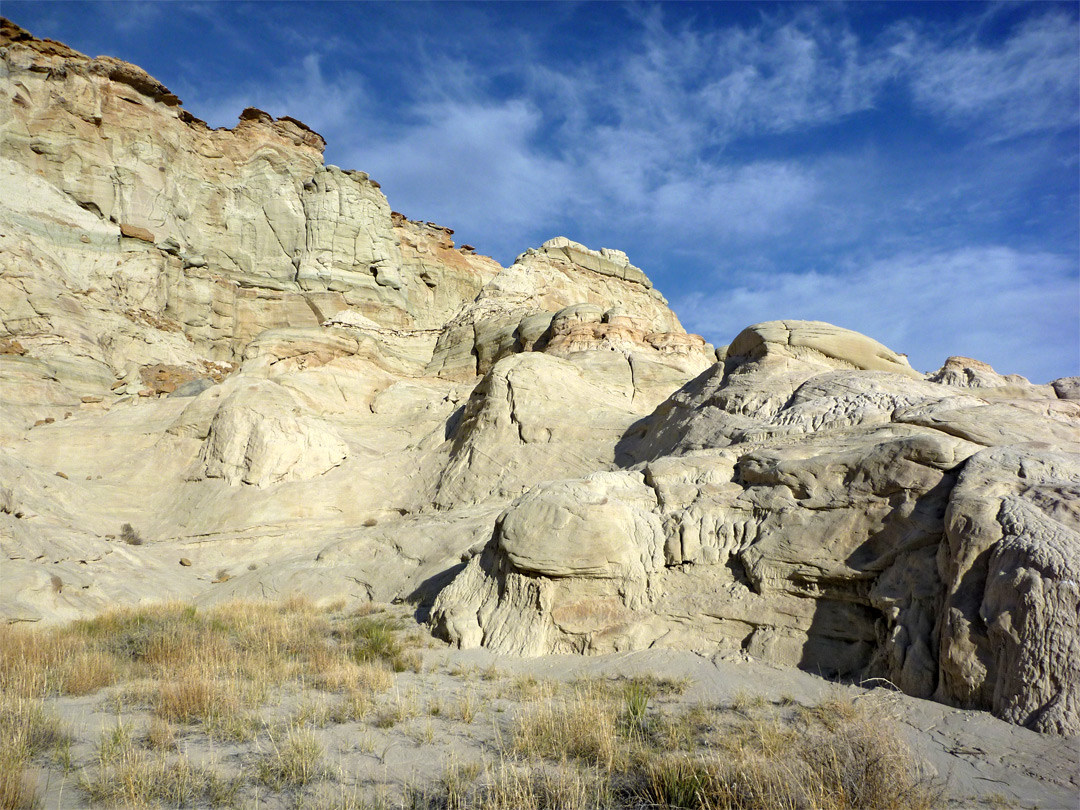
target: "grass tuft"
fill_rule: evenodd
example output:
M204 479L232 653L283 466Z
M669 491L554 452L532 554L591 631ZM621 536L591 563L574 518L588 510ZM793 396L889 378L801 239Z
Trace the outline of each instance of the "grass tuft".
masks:
M129 729L121 722L104 732L99 743L97 762L80 780L80 785L93 803L126 807L151 807L163 804L176 807L207 805L211 807L234 806L242 783L238 778L226 778L210 767L194 764L184 755L172 756L163 751L149 752L138 747Z
M323 763L324 751L311 732L293 728L280 746L275 744L274 750L260 760L257 769L258 780L266 786L279 791L286 788L303 786L327 776L327 771Z
M58 717L46 709L41 699L25 697L6 690L0 692L0 810L32 809L40 805L35 786L27 771L34 759L50 752L55 752L58 759L63 759L69 747L69 738Z

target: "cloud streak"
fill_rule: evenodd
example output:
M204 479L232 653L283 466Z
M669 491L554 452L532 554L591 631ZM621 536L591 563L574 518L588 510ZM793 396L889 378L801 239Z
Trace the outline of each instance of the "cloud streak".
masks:
M745 326L768 319L820 319L870 335L895 350L909 354L913 366L925 372L937 369L949 355L971 356L992 364L1001 373L1025 372L1041 383L1064 373L1059 347L1073 369L1080 366L1080 348L1075 339L1080 330L1080 289L1073 259L1054 253L1023 253L1004 246L973 246L946 252L895 255L851 264L832 274L817 272L761 274L749 282L710 294L692 293L673 302L688 329L696 329L720 344L727 344Z
M973 35L954 45L927 39L912 42L908 61L912 75L911 84L915 99L928 110L957 126L971 125L974 121L989 129L989 137L1005 139L1042 131L1074 130L1080 117L1077 98L1080 93L1080 73L1078 66L1076 21L1063 13L1050 12L1024 22L1009 38L995 47L979 43Z

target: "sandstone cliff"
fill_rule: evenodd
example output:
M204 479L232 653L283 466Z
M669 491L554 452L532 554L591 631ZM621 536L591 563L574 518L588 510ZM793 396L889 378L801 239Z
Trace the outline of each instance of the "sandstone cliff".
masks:
M368 175L323 164L321 137L299 122L248 108L232 130L210 130L140 68L106 57L92 59L2 21L0 45L0 614L11 622L79 616L119 601L305 594L323 600L407 599L450 642L516 653L597 652L665 646L754 657L842 678L885 677L907 693L976 708L1043 731L1080 732L1080 434L1076 379L1038 386L963 357L924 377L899 354L867 337L818 322L776 321L748 327L720 352L685 330L646 275L618 250L592 250L560 236L522 254L509 268L454 243L451 229L397 215Z

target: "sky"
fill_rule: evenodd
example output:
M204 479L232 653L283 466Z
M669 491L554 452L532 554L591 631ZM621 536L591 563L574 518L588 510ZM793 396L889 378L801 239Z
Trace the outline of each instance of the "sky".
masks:
M326 162L371 173L397 212L454 228L456 238L507 265L521 252L554 236L625 251L664 293L687 329L723 346L748 324L774 319L819 319L865 333L908 357L919 371L935 371L950 354L973 357L1039 382L1080 373L1080 26L1077 3L549 3L31 2L3 0L2 13L38 36L55 38L89 55L109 54L139 64L182 98L184 107L213 126L232 126L247 105L300 119L326 138Z

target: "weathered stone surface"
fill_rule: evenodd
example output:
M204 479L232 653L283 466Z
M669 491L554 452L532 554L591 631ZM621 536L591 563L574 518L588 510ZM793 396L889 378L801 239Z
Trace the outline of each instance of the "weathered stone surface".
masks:
M940 630L941 678L938 697L970 707L991 707L998 716L1041 730L1074 732L1078 725L1080 649L1077 626L1080 561L1080 463L1075 455L1056 452L1045 446L992 447L977 454L965 465L950 499L946 520L946 539L941 558L946 587Z
M220 478L233 485L244 483L263 487L289 480L317 477L341 463L348 454L347 446L328 426L308 417L299 416L300 409L295 399L280 386L268 382L242 384L221 402L209 426L208 434L193 478Z
M323 139L299 122L248 107L232 130L210 130L138 67L34 38L6 20L0 27L0 569L0 618L56 621L124 602L176 598L210 601L303 594L324 602L408 599L451 642L522 654L606 652L667 646L738 659L748 656L842 678L882 677L912 694L979 709L1042 731L1078 732L1077 550L1080 545L1080 410L1075 377L1039 387L968 358L952 358L928 378L870 337L819 322L773 321L750 326L720 350L687 333L644 273L617 249L595 251L560 236L526 252L507 268L452 241L452 229L396 214L369 175L322 164ZM137 546L120 539L126 523L145 541Z
M633 389L626 360L619 358L625 370L625 385L620 387L618 378L591 377L576 363L539 353L531 352L506 356L487 374L473 392L450 439L449 460L441 474L435 504L443 508L495 498L506 500L522 493L527 487L545 480L579 476L614 464L614 448L620 437L642 412L633 409Z
M611 485L598 495L595 481L577 496L579 507L565 505L582 481L538 486L510 506L490 544L439 597L432 615L435 627L456 644L480 644L502 652L609 651L667 645L742 654L842 677L884 677L910 694L986 709L1034 728L1064 732L1076 729L1078 632L1074 588L1080 518L1075 507L1075 453L1056 456L1053 475L1044 472L1043 447L1076 449L1077 423L1072 404L1030 385L1025 399L980 398L975 387L919 381L912 373L851 368L853 356L867 367L892 354L848 335L838 344L760 340L775 330L758 328L722 369L714 367L684 387L623 439L624 464L643 459L644 482L657 493L655 504L643 507L662 528L662 561L640 554L635 531L619 525L611 498L642 504ZM979 473L986 453L1011 459L998 485ZM595 312L575 310L573 323L595 323ZM615 577L625 559L641 559L641 567ZM1031 500L1018 505L997 492L1001 488ZM562 542L565 525L581 543ZM814 324L813 339L831 332ZM523 525L542 527L533 537Z
M999 396L1012 399L1028 398L1041 399L1056 397L1056 392L1051 385L1033 385L1025 378L1019 375L1000 375L988 364L966 357L953 356L948 358L942 368L926 377L931 381L956 387L979 389L978 394L985 396Z
M1032 442L1043 442L1074 452L1080 452L1080 404L1052 399L1032 402L1028 400L1010 401L966 402L947 399L936 402L919 404L900 409L894 414L895 421L933 428L987 446Z
M485 374L499 358L516 351L544 349L556 335L549 330L562 327L567 335L578 324L600 324L606 311L616 308L616 315L635 319L640 336L621 342L660 351L645 341L646 335L672 333L687 337L686 355L696 350L702 359L711 354L703 340L686 335L674 314L639 270L642 280L627 279L626 273L603 273L598 267L616 266L606 259L573 251L543 248L522 253L511 267L502 270L485 285L479 296L456 315L440 337L427 372L450 378L464 378ZM589 331L590 348L600 348L602 341L595 333L615 333L618 323ZM564 313L559 325L554 324L555 314ZM538 330L542 318L548 318L546 328ZM573 351L572 341L564 350Z
M774 357L791 358L805 362L836 368L850 368L898 373L913 377L921 376L910 367L905 356L896 353L874 340L858 333L818 321L770 321L745 328L729 345L726 354L726 366L729 371L748 363L766 363Z
M936 620L936 550L952 476L947 472L977 448L950 437L887 429L866 432L826 446L806 444L748 453L658 460L638 472L539 486L515 502L504 516L488 552L489 566L509 579L521 575L556 579L546 601L548 651L570 649L599 651L657 645L746 650L779 664L806 666L839 676L872 671L894 680L909 692L930 696L936 680L936 661L926 639ZM460 617L462 604L486 591L474 582L483 563L474 559L461 581L441 595L434 611L438 622L446 604ZM536 651L537 639L502 631L501 652ZM573 632L560 632L559 612L576 615ZM508 628L511 605L502 595L499 614ZM526 614L536 612L536 604L527 600L516 607ZM473 612L484 616L491 607L477 603ZM525 628L536 625L531 615L518 623ZM509 594L528 592L506 585ZM577 543L562 539L571 532Z
M233 130L210 130L180 107L174 95L138 68L107 58L93 59L5 24L0 45L5 93L0 95L0 170L7 193L0 198L0 388L0 433L31 469L42 466L45 523L20 522L8 556L35 571L28 551L49 536L102 537L118 532L117 516L172 550L159 560L146 546L141 561L170 568L151 589L121 588L127 563L96 568L97 590L65 586L59 598L45 579L17 600L19 615L50 618L98 609L119 593L134 599L195 594L225 566L231 574L213 593L259 594L319 588L328 581L357 598L407 596L428 580L442 583L462 552L485 538L505 500L552 475L580 475L612 463L620 432L702 368L703 340L685 334L661 298L622 254L577 248L579 265L564 251L533 251L529 262L513 269L453 244L451 230L394 214L368 175L322 165L322 138L298 122L249 108ZM602 338L550 358L537 354L506 374L523 423L504 447L503 415L456 430L472 389L502 356L543 349L553 312L584 301L643 318L614 353ZM329 555L312 567L320 548L372 521L353 557ZM440 377L431 372L465 323L465 366ZM528 364L554 366L570 381L565 400L550 395ZM593 412L586 448L575 446L585 432L569 405ZM192 576L170 586L180 545ZM437 501L451 510L418 523L413 516ZM4 565L4 592L20 593L22 580ZM485 526L457 517L481 500ZM248 574L235 555L257 555L261 565ZM66 577L67 555L81 540L66 545L55 572ZM506 469L496 474L484 451L504 458ZM55 478L58 457L69 478ZM196 554L211 537L214 552Z
M1060 399L1073 400L1080 400L1080 377L1066 377L1052 381L1050 385Z
M652 512L656 502L653 491L645 486L641 476L597 473L580 481L561 481L542 484L520 498L500 520L497 530L499 548L516 570L555 578L573 577L641 580L646 562L651 569L659 562L662 534L659 521Z

